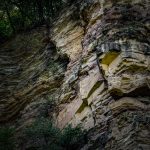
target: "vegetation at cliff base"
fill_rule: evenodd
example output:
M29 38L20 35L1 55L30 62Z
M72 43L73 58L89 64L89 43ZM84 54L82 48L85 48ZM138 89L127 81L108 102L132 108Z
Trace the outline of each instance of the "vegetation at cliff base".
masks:
M24 150L77 150L79 149L85 144L86 140L86 132L82 130L80 126L78 126L74 128L70 125L68 125L65 129L61 130L53 125L53 124L50 119L44 118L39 118L29 126L27 126L22 132L21 130L21 134L18 139L15 134L15 130L11 128L3 127L0 128L0 150L13 150L17 148L17 149Z
M33 124L25 129L24 134L24 140L21 141L26 145L23 146L27 146L26 149L46 150L76 150L80 148L85 142L85 131L82 131L81 127L79 126L72 128L71 125L67 126L66 128L61 131L59 128L55 127L49 119L43 118L39 118L41 119L36 120Z
M15 146L15 141L13 137L14 135L14 131L16 131L12 128L6 127L0 127L0 150L14 150Z

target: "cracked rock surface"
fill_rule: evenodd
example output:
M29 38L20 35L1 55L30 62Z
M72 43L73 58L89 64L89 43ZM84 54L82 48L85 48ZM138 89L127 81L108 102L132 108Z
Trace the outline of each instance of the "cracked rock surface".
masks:
M19 121L29 122L30 118L34 118L37 114L36 104L40 104L48 97L54 96L57 101L56 110L52 113L55 118L56 125L60 128L64 128L68 124L75 126L79 124L88 131L88 142L81 150L150 150L150 37L150 24L149 20L150 12L150 2L147 0L81 0L64 10L59 19L54 22L51 31L51 37L55 44L55 46L62 54L66 54L67 58L62 55L61 60L59 54L49 52L49 47L40 42L42 38L39 31L39 35L32 34L32 39L39 36L38 43L35 48L32 42L32 50L30 50L30 41L25 49L17 44L17 49L13 47L14 40L8 48L5 44L1 50L1 78L1 95L0 106L1 112L0 117L0 121L4 122L14 118L18 113L20 114Z

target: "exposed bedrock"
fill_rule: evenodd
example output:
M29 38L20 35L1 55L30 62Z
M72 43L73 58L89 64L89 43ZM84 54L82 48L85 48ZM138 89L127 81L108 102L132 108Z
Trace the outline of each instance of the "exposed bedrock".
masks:
M129 149L150 149L150 125L150 85L150 49L149 32L150 28L149 23L149 7L150 5L148 1L136 0L130 1L104 0L100 1L93 0L85 2L83 2L80 12L84 27L84 34L82 42L82 58L80 63L75 63L69 70L75 68L73 73L67 75L68 79L66 83L69 88L68 92L62 94L62 102L60 106L60 112L57 119L59 127L63 128L66 124L71 123L74 125L81 124L85 129L89 130L89 143L82 149L107 149L111 150L122 149L122 150Z
M31 31L31 33L27 33L23 35L19 35L13 40L5 44L0 50L1 55L0 56L1 61L0 62L1 72L0 80L1 84L0 97L1 97L0 104L0 121L1 123L13 121L15 119L19 116L23 119L21 124L27 121L29 122L31 118L39 115L38 109L38 105L43 104L48 98L48 96L53 94L58 91L64 77L64 75L69 59L63 55L57 54L57 50L55 44L51 43L46 44L42 42L43 34L43 28L39 28L34 31Z
M49 97L55 97L57 104L53 115L59 128L63 128L70 123L74 126L81 124L88 132L88 142L81 150L104 150L150 150L150 37L150 24L149 20L150 12L150 4L149 0L81 0L71 6L63 11L59 19L53 23L51 30L51 37L57 49L58 53L48 54L48 46L47 47L38 41L39 45L32 50L28 49L24 50L23 47L16 49L4 46L1 50L1 96L0 106L1 112L0 117L1 121L7 121L13 118L20 112L19 122L25 120L29 123L29 118L35 117L40 112L36 108ZM60 59L60 54L67 54L67 57L63 56ZM34 33L31 38L34 39Z

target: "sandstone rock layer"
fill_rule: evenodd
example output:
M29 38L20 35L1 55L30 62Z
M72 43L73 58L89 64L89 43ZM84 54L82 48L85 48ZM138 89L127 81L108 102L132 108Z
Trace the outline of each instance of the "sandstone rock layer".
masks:
M4 46L1 51L1 66L2 70L1 85L1 97L0 106L1 110L0 119L3 121L7 121L21 111L21 117L20 121L25 118L28 120L29 116L37 113L32 111L34 105L38 100L40 104L45 95L51 97L53 92L57 98L57 108L53 114L56 119L56 124L59 128L63 128L68 124L76 125L81 124L88 132L88 142L81 150L99 150L141 150L150 150L150 37L150 24L149 20L150 12L150 2L146 0L81 0L64 10L60 18L54 22L51 32L51 37L59 51L68 55L69 61L66 58L53 60L51 56L58 58L57 54L53 54L49 55L48 46L39 47L41 43L31 51L20 48L11 50ZM49 63L55 64L58 68L52 72L53 67L49 67Z

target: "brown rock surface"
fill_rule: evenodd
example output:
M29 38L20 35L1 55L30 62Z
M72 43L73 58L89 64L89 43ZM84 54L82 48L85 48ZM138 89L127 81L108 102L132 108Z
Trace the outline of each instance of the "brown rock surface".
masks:
M150 99L149 78L150 74L149 70L150 62L150 58L149 54L150 49L149 40L149 24L148 20L150 3L147 1L138 0L128 1L116 1L112 0L108 1L106 0L100 1L92 0L90 1L84 1L80 10L81 10L82 18L85 23L85 31L82 43L83 50L82 53L82 58L79 71L75 81L68 87L77 87L73 88L82 100L81 106L69 122L75 125L81 123L83 127L89 130L89 143L82 149L109 149L113 150L122 149L122 150L129 149L150 149L149 138L150 133L149 122L149 115L150 107L149 109ZM72 110L69 111L72 115Z
M48 49L42 46L42 42L31 51L27 51L22 48L13 49L13 50L3 47L1 55L2 62L1 65L2 70L1 85L1 96L0 107L1 111L0 118L1 121L7 121L21 111L19 122L25 119L29 121L30 115L34 118L37 114L35 102L40 104L48 97L56 96L57 102L57 108L52 116L56 116L56 123L58 127L63 128L70 123L75 126L81 124L84 128L88 130L88 142L81 150L104 150L149 150L150 148L150 39L149 41L150 29L149 16L150 2L146 0L82 0L64 11L62 15L53 25L51 29L52 39L55 43L58 50L69 57L69 63L65 71L65 67L67 63L66 59L54 61L48 54ZM53 63L57 70L52 71L52 67L48 67L48 62Z

